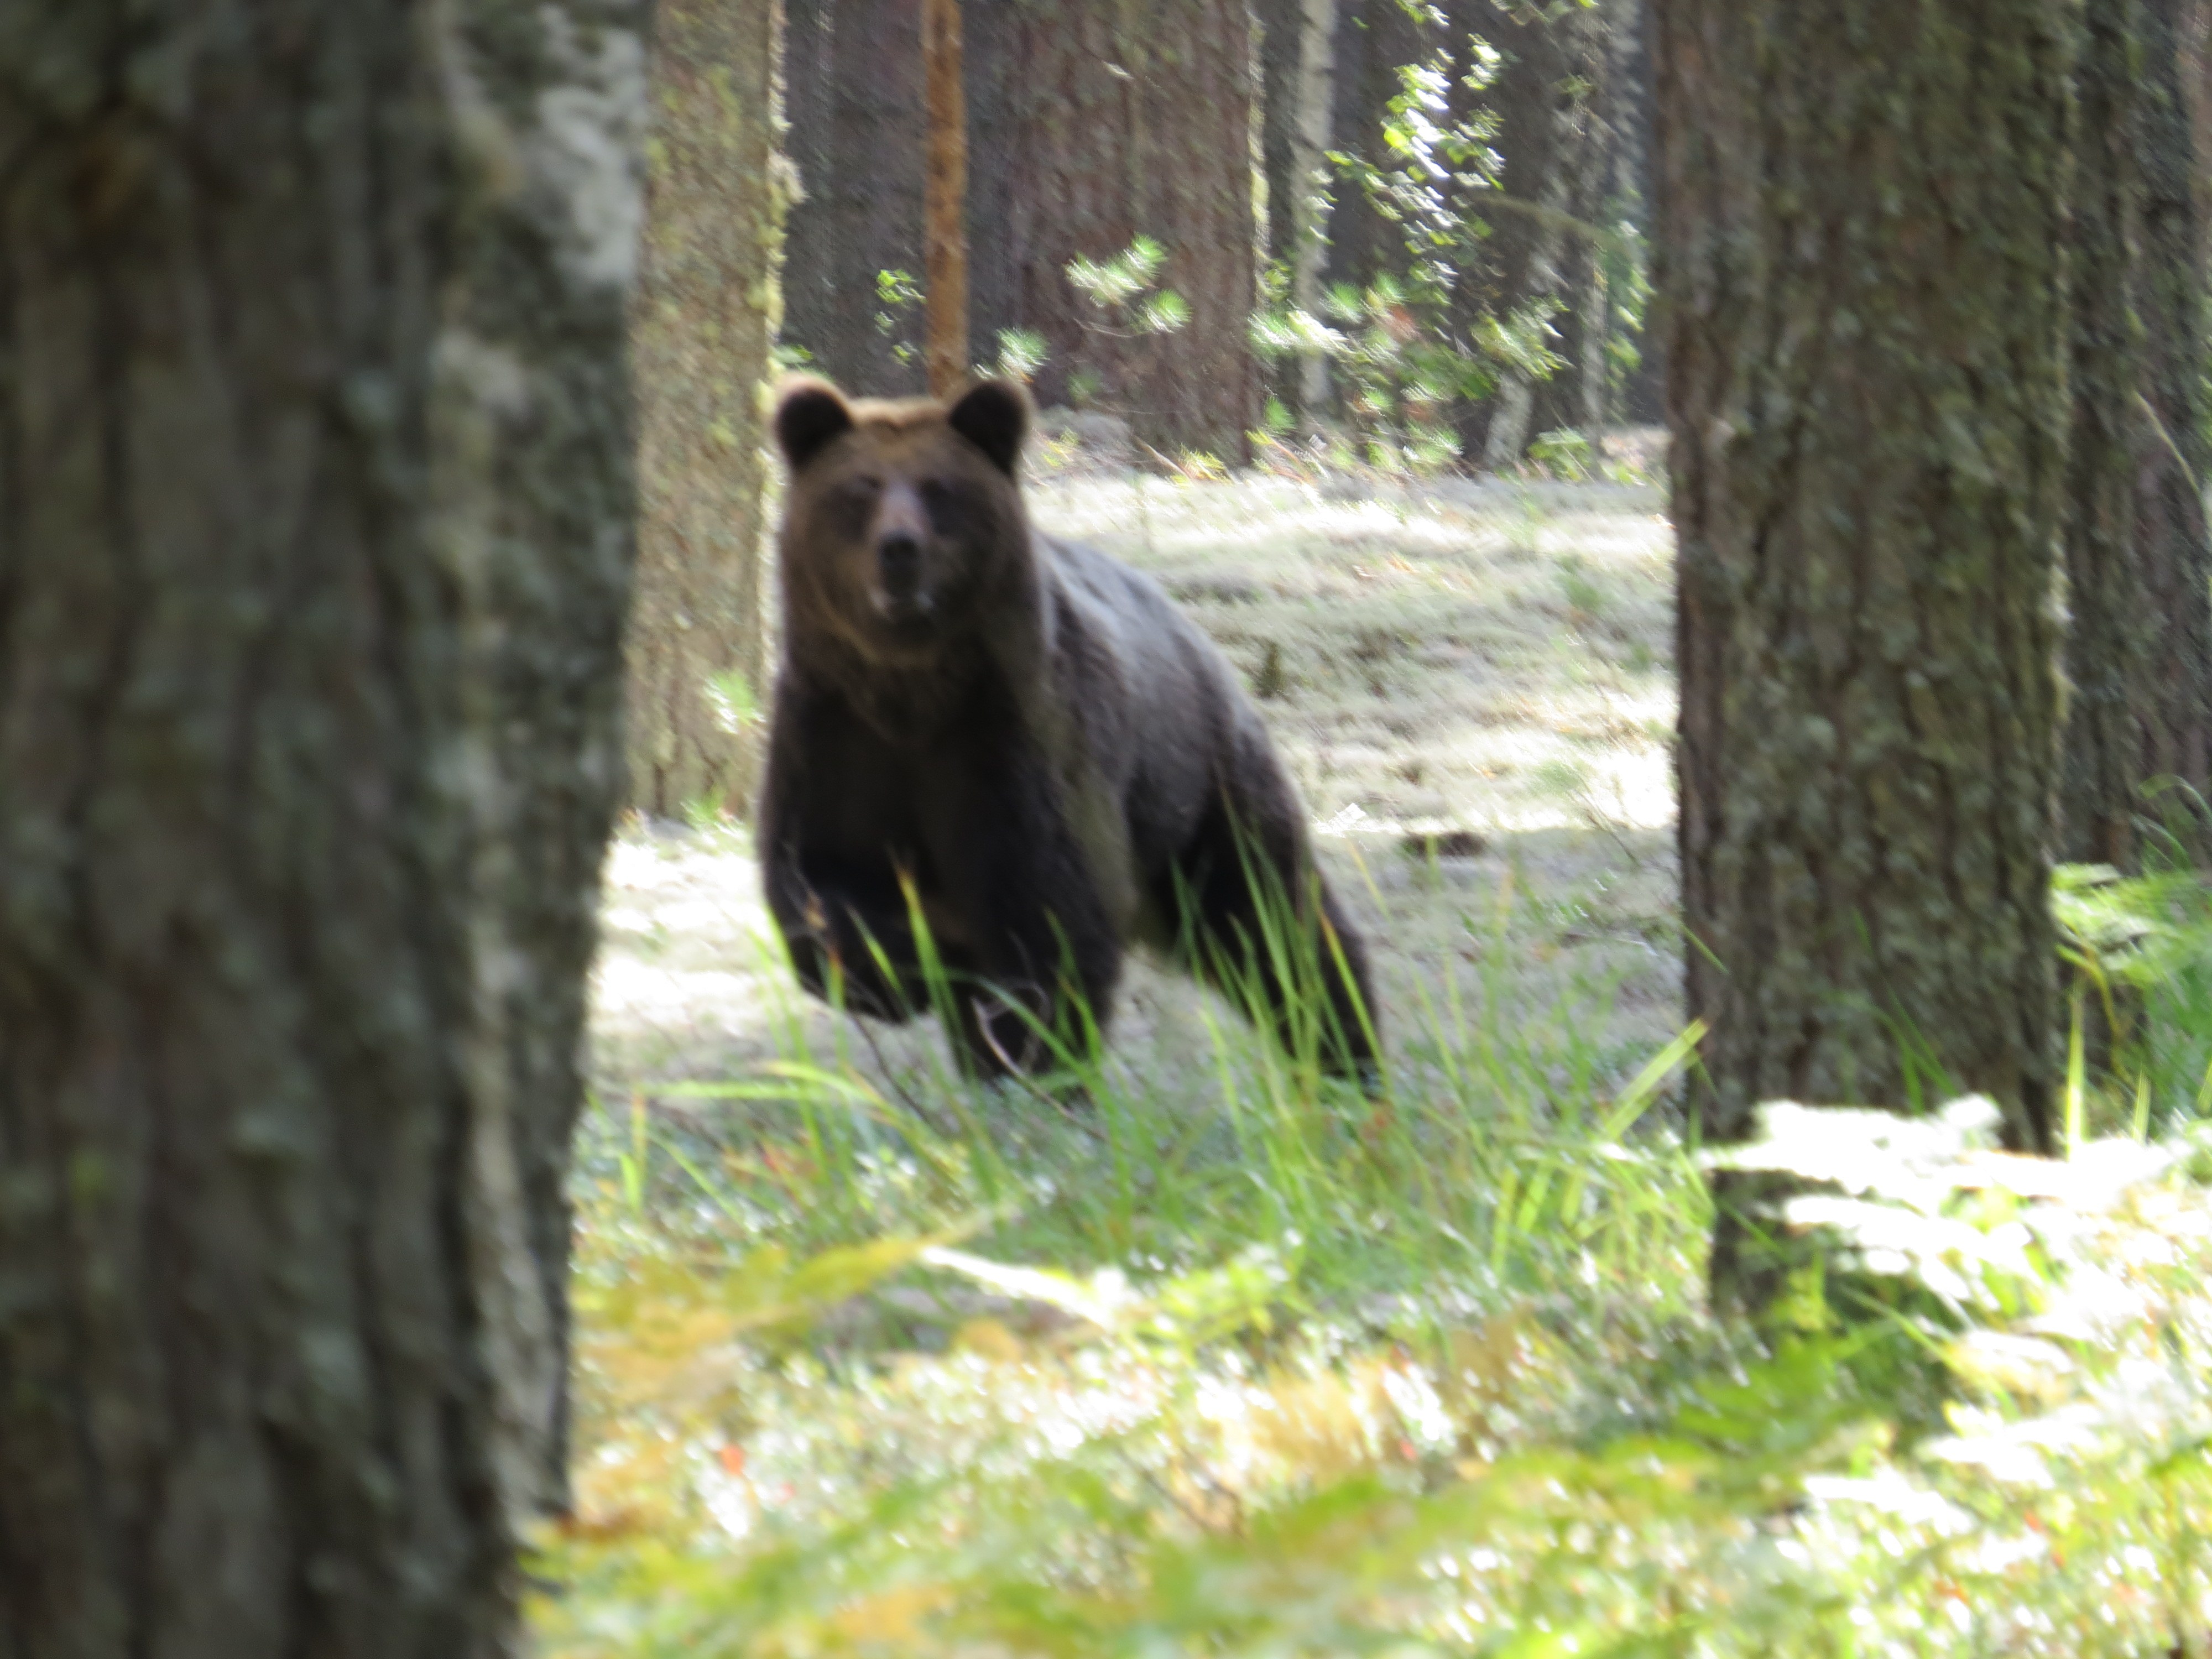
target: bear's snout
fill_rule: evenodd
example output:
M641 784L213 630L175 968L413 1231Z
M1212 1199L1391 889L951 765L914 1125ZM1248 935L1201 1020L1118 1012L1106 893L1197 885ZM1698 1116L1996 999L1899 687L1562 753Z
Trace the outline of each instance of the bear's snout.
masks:
M879 539L877 554L879 580L886 593L893 597L910 597L921 585L922 546L918 538L905 531L892 531Z
M926 617L933 607L926 583L926 549L930 524L920 495L910 484L902 482L886 488L880 497L873 530L876 604L885 617L896 622L915 621Z

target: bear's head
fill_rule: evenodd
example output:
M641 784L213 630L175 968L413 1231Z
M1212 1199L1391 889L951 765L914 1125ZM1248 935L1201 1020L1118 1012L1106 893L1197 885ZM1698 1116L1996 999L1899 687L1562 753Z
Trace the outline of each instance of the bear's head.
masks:
M1028 401L1018 386L984 380L952 403L848 401L827 382L800 379L783 389L773 425L790 471L781 555L787 610L793 628L825 627L869 659L890 665L921 666L999 613L1030 580L1028 528L1014 473L1028 419Z

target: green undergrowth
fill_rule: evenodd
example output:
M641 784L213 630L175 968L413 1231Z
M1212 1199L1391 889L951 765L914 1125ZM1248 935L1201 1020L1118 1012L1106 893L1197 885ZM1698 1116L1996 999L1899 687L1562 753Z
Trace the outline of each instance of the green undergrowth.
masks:
M1389 1084L1372 1098L1255 1039L1225 1004L1203 999L1204 1053L1168 1072L1115 1049L1036 1085L968 1084L933 1043L894 1048L853 1022L824 1046L791 992L780 1057L740 1079L648 1088L601 1103L586 1139L579 1193L576 1510L539 1539L532 1616L545 1656L2211 1654L2212 1389L2206 1382L2212 1231L2195 1109L2212 1006L2191 988L2209 950L2201 891L2079 874L2060 900L2080 1006L2110 987L2121 1038L2069 1072L2069 1158L2022 1160L1991 1150L1990 1109L1969 1099L1929 1120L1775 1106L1760 1146L1729 1158L1799 1178L1786 1219L1832 1245L1761 1332L1711 1316L1702 1295L1708 1156L1686 1138L1673 1094L1693 1036L1633 1059L1587 1044L1607 987L1583 985L1547 1018L1462 989L1401 1009Z

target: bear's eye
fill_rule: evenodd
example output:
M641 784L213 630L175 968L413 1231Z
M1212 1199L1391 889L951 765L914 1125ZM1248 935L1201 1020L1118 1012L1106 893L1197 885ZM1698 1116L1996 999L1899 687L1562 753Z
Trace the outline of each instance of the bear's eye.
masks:
M858 538L865 535L882 488L881 481L872 477L860 476L842 480L829 492L824 504L836 529L848 538Z
M954 482L943 479L923 479L917 487L933 532L941 538L957 539L972 526L975 514L975 503L971 492Z

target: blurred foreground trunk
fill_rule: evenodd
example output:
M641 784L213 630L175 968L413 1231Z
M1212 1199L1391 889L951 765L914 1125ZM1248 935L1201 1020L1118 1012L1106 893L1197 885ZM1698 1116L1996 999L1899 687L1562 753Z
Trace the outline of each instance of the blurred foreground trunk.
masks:
M1679 567L1680 787L1688 1012L1710 1024L1693 1097L1708 1143L1741 1139L1765 1099L1928 1108L1952 1091L1982 1090L1999 1103L2011 1145L2049 1145L2057 1019L2047 870L2057 757L2056 630L2049 604L2065 476L2064 170L2072 21L2057 0L1961 0L1937 9L1893 0L1806 6L1791 0L1667 0L1656 13L1661 258ZM1778 1270L1741 1206L1747 1186L1723 1180L1713 1273L1723 1299L1771 1295Z
M785 182L777 163L776 88L781 7L761 0L662 0L652 52L653 126L641 266L631 310L630 342L637 390L640 509L635 602L626 646L629 799L641 811L660 817L748 807L760 755L755 707L766 698L763 391L779 317L777 280Z
M435 10L373 0L240 0L217 29L185 3L55 10L36 53L0 64L0 1650L11 1658L489 1658L514 1650L517 1523L561 1493L568 1219L562 1193L598 869L619 771L616 732L632 505L622 324L638 217L644 15L613 0L464 0Z

